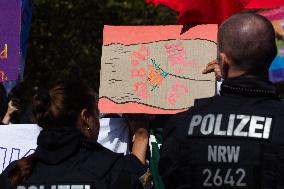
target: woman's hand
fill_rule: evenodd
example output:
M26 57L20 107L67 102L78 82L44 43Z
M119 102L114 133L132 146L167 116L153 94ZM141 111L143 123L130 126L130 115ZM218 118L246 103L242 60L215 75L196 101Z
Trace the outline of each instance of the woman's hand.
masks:
M3 119L2 118L2 123L5 124L9 124L10 122L12 113L19 110L19 109L18 107L14 105L12 100L10 100L8 104L8 108L6 113Z
M132 150L132 154L136 156L143 164L146 164L146 155L148 146L149 134L148 130L150 122L153 118L153 116L140 114L129 114L126 116L129 124L133 129L134 131L132 142L133 142Z

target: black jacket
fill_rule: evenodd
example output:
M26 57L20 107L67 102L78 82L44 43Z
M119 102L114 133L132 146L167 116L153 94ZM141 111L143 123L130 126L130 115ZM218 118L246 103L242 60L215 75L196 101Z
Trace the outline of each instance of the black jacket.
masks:
M278 98L275 87L268 81L260 79L240 77L225 80L221 87L221 95L205 99L200 99L195 102L195 106L188 111L174 116L167 124L164 143L161 150L161 157L159 165L159 171L164 181L166 188L188 188L192 189L205 188L235 188L258 189L276 189L284 188L284 103Z
M110 188L120 188L124 189L129 188L140 188L141 186L140 181L137 179L146 172L146 167L133 155L124 156L110 151L99 144L86 138L77 129L63 128L57 129L43 130L38 137L38 146L33 156L35 160L35 165L28 179L23 185L27 188L30 186L35 186L38 188L42 185L44 189L59 188L64 185L66 185L71 188L101 189ZM10 170L16 165L14 161L2 174L0 180L7 182L7 176ZM0 184L0 189L4 189L4 184Z

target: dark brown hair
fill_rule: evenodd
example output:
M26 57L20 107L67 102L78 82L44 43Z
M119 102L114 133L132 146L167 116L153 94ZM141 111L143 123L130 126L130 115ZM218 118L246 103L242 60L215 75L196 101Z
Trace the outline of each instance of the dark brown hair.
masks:
M77 120L78 116L82 109L86 108L90 113L99 113L96 105L94 110L95 100L95 94L92 89L85 84L81 82L66 82L57 85L48 91L40 91L39 94L35 95L33 103L33 115L35 120L37 124L43 128L60 127L75 127Z
M76 127L76 124L81 111L85 108L91 113L96 113L98 116L98 109L96 105L95 94L92 89L85 84L81 82L65 82L57 85L53 87L48 91L41 91L36 95L34 96L33 105L33 115L36 122L40 127L44 128L71 127ZM17 161L15 166L9 173L8 177L11 184L14 188L18 185L25 182L30 175L37 160L35 156L31 155L31 156L23 158Z

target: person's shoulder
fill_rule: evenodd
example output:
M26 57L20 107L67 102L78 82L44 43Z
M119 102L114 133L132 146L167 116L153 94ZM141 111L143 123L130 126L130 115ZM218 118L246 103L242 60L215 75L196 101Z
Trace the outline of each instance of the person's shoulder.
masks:
M6 168L0 175L0 186L1 186L0 188L3 189L10 189L12 188L9 182L8 177L8 176L11 170L12 171L14 169L17 163L17 161L14 161L10 163Z
M182 129L186 129L188 127L184 127L188 124L188 120L192 114L193 115L196 111L196 110L200 110L207 107L215 100L216 96L213 97L196 99L194 102L194 106L191 107L187 110L183 112L178 113L172 116L171 117L167 122L164 127L163 136L166 137L167 137L173 133L176 129L178 127Z
M144 174L147 170L147 166L143 164L142 163L136 156L132 154L128 154L120 158L118 162L117 163L118 167L120 167L119 170L122 169L128 170L128 171L140 176Z
M102 159L106 161L114 161L119 158L124 156L122 155L124 154L116 153L106 148L97 142L87 139L82 142L82 148L90 154L90 159L94 158L99 160Z
M207 106L213 103L216 99L221 98L221 96L217 96L217 95L215 96L204 98L195 99L194 104L194 108L200 107Z
M0 183L1 189L11 189L12 188L9 183L8 178L4 176L1 174L0 177Z
M108 149L97 143L98 144L95 144L97 149L96 150L92 150L92 155L88 158L92 163L95 159L97 165L99 165L110 168L113 167L119 167L119 169L122 169L127 170L130 172L137 172L135 173L145 172L146 166L141 163L141 162L135 155L131 154L125 155L121 153L116 153Z
M119 158L123 157L123 154L116 153L104 147L100 144L95 141L93 141L89 139L85 139L82 143L82 145L80 151L80 156L84 156L85 160L83 165L81 166L88 167L92 167L97 169L104 170L110 168Z
M165 124L163 128L163 138L166 138L173 134L178 126L181 127L184 123L184 121L189 113L190 110L186 110L188 111L181 112L174 115L170 118L169 119Z
M5 169L1 174L1 176L8 177L9 172L13 170L16 166L17 162L17 160L12 162L5 168Z
M107 149L101 145L92 141L92 149L87 150L90 155L86 159L83 165L84 169L88 169L91 173L95 174L97 179L99 188L104 188L106 185L109 188L135 188L129 186L135 186L139 183L138 178L144 174L147 170L147 166L143 165L137 157L133 154L125 155L118 153L113 152Z
M147 166L142 164L138 158L134 155L130 154L120 158L115 164L111 170L109 175L107 175L111 177L107 177L104 179L109 180L110 184L110 188L143 188L141 183L139 179L141 177L147 172Z

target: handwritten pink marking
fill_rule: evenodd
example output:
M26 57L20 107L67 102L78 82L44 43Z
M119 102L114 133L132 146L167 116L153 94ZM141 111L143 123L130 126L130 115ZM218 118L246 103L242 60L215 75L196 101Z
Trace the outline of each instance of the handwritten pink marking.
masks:
M137 58L137 59L145 61L147 59L145 58L150 56L150 52L149 49L144 46L141 46L138 50L138 52L133 52L131 55L132 58Z
M137 60L132 60L131 63L132 66L136 66L140 64L139 63Z
M131 73L132 75L130 76L135 77L143 77L147 75L147 73L144 68L139 68L141 69L131 69Z
M139 52L143 54L147 57L151 56L149 55L151 54L149 49L143 45L138 49Z
M182 84L178 81L176 81L176 82L172 84L168 93L167 97L167 101L169 105L175 105L178 98L182 97L184 95L189 92L189 90L186 86Z
M185 66L192 66L195 64L191 61L188 61L186 58L186 52L184 48L182 43L180 42L179 42L175 44L166 44L164 45L166 49L170 66L173 66L180 65L184 67ZM181 73L183 69L181 68L175 68L174 71L176 74L180 74Z
M147 64L140 64L141 60L142 62L146 61L146 57L148 57L150 56L150 52L148 48L143 45L135 52L131 53L131 64L132 66L136 66L141 65L139 66L144 66ZM147 92L147 86L146 82L137 82L133 84L134 88L134 92L141 98L145 99L149 97L149 95ZM145 77L147 80L147 73L145 69L146 68L140 67L141 68L136 68L130 69L131 76L134 77Z
M134 85L134 92L140 97L144 99L148 98L149 96L147 93L147 86L145 82L136 82Z

